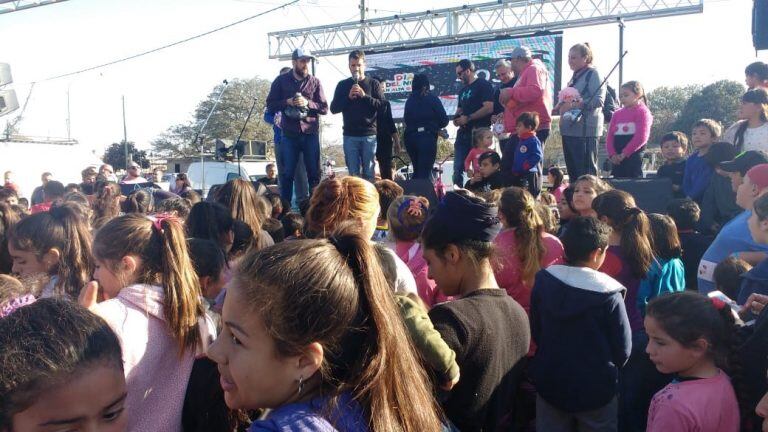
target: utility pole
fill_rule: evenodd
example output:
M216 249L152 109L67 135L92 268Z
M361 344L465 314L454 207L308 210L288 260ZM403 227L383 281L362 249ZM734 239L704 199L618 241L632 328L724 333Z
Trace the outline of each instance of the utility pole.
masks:
M127 172L129 162L128 144L127 137L127 131L125 111L125 98L123 94L122 99L122 112L123 118L124 134L123 145L124 143L125 161L125 168Z
M623 70L624 64L623 60L624 46L624 36L625 24L622 18L618 18L619 34L619 53L620 57L619 68L619 87L624 83L623 78Z
M67 139L71 141L71 121L70 100L70 87L68 87L67 94L67 119L66 123L67 129Z
M360 21L361 25L360 34L361 46L365 46L365 33L364 29L365 15L366 8L365 7L365 0L360 0Z

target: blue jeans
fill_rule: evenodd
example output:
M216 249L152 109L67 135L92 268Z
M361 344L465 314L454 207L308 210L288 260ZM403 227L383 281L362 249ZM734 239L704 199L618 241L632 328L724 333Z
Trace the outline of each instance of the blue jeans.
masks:
M376 136L364 136L360 137L354 136L343 136L343 147L346 165L350 175L361 177L369 181L374 181L375 173L374 174L375 163L374 159L376 150Z
M437 143L437 135L433 132L426 131L422 132L410 132L405 135L405 147L413 166L413 179L431 179L431 173L436 159Z
M463 187L465 183L464 176L464 162L468 155L472 147L472 131L470 130L459 129L454 145L454 151L453 182L456 187Z
M303 162L303 155L299 153L299 157L294 175L294 196L297 202L291 204L298 209L298 202L309 197L309 191L306 168ZM280 144L282 140L282 132L279 128L275 128L274 134L275 156L278 173L282 172L285 170L280 149Z
M284 135L279 146L279 150L284 168L279 174L279 180L281 195L284 200L291 203L293 196L293 190L296 170L301 156L306 170L308 183L310 191L319 183L320 177L320 153L319 136L316 134L301 134L297 136Z

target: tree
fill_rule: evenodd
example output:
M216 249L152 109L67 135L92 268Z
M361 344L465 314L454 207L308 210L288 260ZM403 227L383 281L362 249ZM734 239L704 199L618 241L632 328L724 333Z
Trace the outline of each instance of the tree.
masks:
M238 137L255 99L256 103L241 140L259 140L271 142L273 137L271 125L264 123L263 118L266 98L272 85L269 81L256 77L251 79L235 79L230 81L222 96L221 100L211 116L202 133L205 139L207 151L211 151L210 146L215 139L234 140ZM199 154L200 150L199 145L191 142L204 123L224 85L219 83L206 98L197 105L191 123L172 125L151 143L154 150L167 156L189 156Z
M113 143L107 148L102 159L106 163L111 165L116 169L126 167L125 151L126 143L122 141L119 143ZM128 152L130 159L138 163L143 168L150 168L150 162L144 150L136 150L134 143L129 141L127 144Z
M653 115L654 120L649 141L650 144L659 144L663 135L673 130L675 125L688 100L695 94L701 91L703 87L700 85L688 85L671 87L661 86L648 93L649 107Z
M700 119L707 118L716 120L726 127L736 121L737 111L740 105L740 100L745 90L744 86L739 82L726 80L722 80L706 86L689 98L682 110L678 119L673 124L675 130L690 133L693 124Z

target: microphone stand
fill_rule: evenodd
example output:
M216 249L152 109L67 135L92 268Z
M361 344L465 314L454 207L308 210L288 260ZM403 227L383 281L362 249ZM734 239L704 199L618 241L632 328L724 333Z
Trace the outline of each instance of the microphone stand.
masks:
M574 123L578 123L582 118L584 119L583 123L582 136L585 151L584 156L584 171L586 174L589 170L589 150L587 146L587 125L588 119L584 118L585 108L582 108L577 116ZM623 59L628 53L628 51L624 51L617 62L605 77L598 87L598 88L593 91L590 97L582 106L584 107L589 106L600 93L600 91L617 68L623 61ZM597 167L599 173L599 166L598 168Z
M253 103L249 111L242 128L234 144L235 145L234 149L237 154L238 176L241 176L241 157L242 149L239 145L240 140L244 132L253 112L258 101L258 97L254 97Z
M198 138L206 126L212 115L219 103L228 85L228 81L225 79L223 82L223 86L212 107L205 120L196 134L192 142L193 146L197 142ZM201 173L202 171L201 186L201 190L205 195L205 178L204 155L204 144L201 139L200 145Z

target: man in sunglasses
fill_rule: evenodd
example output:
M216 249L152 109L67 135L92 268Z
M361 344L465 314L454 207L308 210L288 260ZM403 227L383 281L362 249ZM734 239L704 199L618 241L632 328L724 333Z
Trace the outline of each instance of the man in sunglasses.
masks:
M486 80L475 75L475 66L473 62L467 59L462 59L457 63L456 68L457 77L464 86L458 96L458 106L452 123L459 128L454 145L454 166L453 183L460 186L464 184L464 162L472 147L472 131L477 128L489 128L491 124L491 117L494 108L493 99L494 91L492 85Z
M122 179L121 184L128 184L147 183L148 181L147 179L141 176L141 169L139 164L135 162L130 162L127 169L127 175Z

